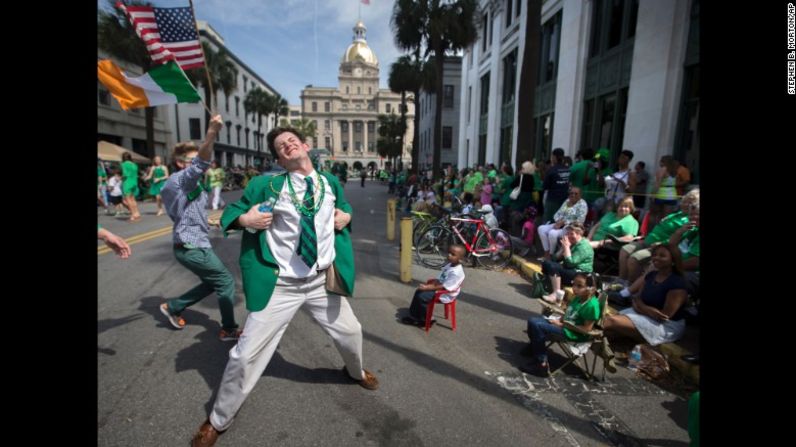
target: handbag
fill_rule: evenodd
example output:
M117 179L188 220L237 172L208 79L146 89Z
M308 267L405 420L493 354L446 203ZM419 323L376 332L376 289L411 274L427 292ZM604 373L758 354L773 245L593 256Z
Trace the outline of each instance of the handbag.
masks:
M552 288L547 286L548 278L543 274L539 272L535 272L533 275L533 281L531 287L530 298L539 298L550 293Z
M518 186L512 190L509 196L510 200L515 200L519 197L520 191L521 193L522 179L524 174L521 174L521 178Z
M328 293L339 295L350 296L343 287L343 283L338 271L334 268L334 263L332 263L326 272L326 289Z

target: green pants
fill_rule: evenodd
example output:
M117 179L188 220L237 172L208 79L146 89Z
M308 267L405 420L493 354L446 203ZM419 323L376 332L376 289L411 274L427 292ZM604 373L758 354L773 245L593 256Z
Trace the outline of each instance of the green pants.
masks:
M688 431L691 442L690 447L699 447L699 406L700 394L698 390L691 397L688 404Z
M185 308L189 307L203 299L215 291L217 295L222 321L222 328L226 330L236 329L239 325L235 322L234 311L235 285L233 276L213 251L212 248L187 248L175 246L174 253L177 261L199 277L202 282L179 297L168 301L168 307L170 312L175 315L180 315Z

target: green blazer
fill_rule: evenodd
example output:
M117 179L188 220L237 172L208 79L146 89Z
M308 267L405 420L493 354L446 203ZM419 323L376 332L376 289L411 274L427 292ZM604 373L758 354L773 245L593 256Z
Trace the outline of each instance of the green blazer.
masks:
M274 290L279 272L279 268L267 243L264 231L260 230L253 234L243 230L239 263L242 275L247 310L251 312L260 311L266 307ZM227 205L221 217L221 225L225 237L229 235L230 227L238 217L248 212L254 205L276 196L273 191L281 191L286 177L284 174L275 176L257 176L249 182L240 201ZM341 278L343 289L347 291L349 296L353 295L355 275L353 248L350 236L350 224L340 231L335 230L335 238L334 243L336 255L333 264ZM320 172L329 184L336 198L335 207L349 214L353 214L351 206L345 199L341 185L335 176L329 173Z

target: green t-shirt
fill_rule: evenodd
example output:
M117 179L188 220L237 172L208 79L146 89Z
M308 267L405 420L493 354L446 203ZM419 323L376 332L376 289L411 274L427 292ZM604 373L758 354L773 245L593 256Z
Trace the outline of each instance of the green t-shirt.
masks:
M464 191L473 193L476 185L483 183L483 177L479 170L467 179L465 186L463 188Z
M566 321L578 326L584 325L588 321L598 321L600 317L599 301L595 295L584 302L579 298L572 301L569 305L563 318ZM588 336L568 329L563 327L563 331L567 339L578 342L588 340Z
M569 179L572 186L580 187L583 192L584 188L584 179L588 169L590 173L590 178L593 179L595 174L595 170L592 166L592 162L588 160L582 160L572 165L570 169L570 175Z
M630 213L620 220L615 212L609 212L599 221L599 227L596 231L593 237L594 242L603 240L610 234L616 237L621 237L629 235L636 236L638 233L639 223Z
M220 168L212 169L208 170L209 184L211 188L218 186L223 186L224 179L225 175L223 168L218 167Z
M655 243L662 242L668 242L672 234L683 225L688 222L688 214L678 211L668 215L655 226L652 231L645 239L645 244L648 246Z
M571 257L564 258L563 265L566 268L582 272L593 272L593 262L594 252L589 242L586 238L582 238L579 242L570 248L571 253Z
M699 236L698 227L695 227L684 234L678 247L681 252L683 261L687 260L693 257L700 257Z
M599 185L599 179L611 175L613 172L610 167L607 167L598 173L592 172L591 178L591 182L584 188L582 196L587 203L592 204L596 200L605 196L605 187Z

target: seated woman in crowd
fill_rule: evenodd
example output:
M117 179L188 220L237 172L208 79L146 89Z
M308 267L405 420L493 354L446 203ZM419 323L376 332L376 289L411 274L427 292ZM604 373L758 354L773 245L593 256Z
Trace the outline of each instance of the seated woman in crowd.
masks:
M576 222L582 224L585 220L588 209L586 202L581 197L581 192L580 188L572 186L569 190L568 200L566 200L556 212L553 217L553 222L538 226L538 231L544 251L544 256L543 260L551 260L551 253L555 253L558 241L564 231L564 227Z
M638 233L639 223L632 214L635 208L632 197L625 197L618 203L616 212L612 211L607 212L596 225L593 226L588 237L592 248L596 249L605 247L619 248L611 239L607 239L609 234L617 239L627 242L634 240Z
M680 210L667 216L657 224L645 239L624 245L619 255L619 277L631 283L635 282L649 261L651 254L649 247L656 243L668 243L674 232L689 221L688 214L693 205L699 206L699 189L694 189L683 196L680 205Z
M564 236L561 240L561 251L562 263L545 260L542 265L542 273L550 276L552 287L552 293L541 298L552 303L560 302L563 298L565 292L561 289L562 285L571 285L573 279L578 272L593 272L593 264L594 252L589 242L584 236L585 231L582 223L574 222L566 227Z
M630 286L629 291L633 295L632 306L623 310L617 315L605 316L604 327L607 336L622 336L631 338L639 342L646 342L653 346L678 340L685 332L685 307L687 296L685 279L682 273L682 263L678 253L665 244L661 244L652 249L652 263L655 269L637 280Z
M567 321L586 332L591 331L595 322L599 320L600 316L599 302L596 295L598 286L593 276L582 273L575 273L573 281L574 298L569 304L562 319L547 319L538 316L529 318L527 324L527 332L530 340L533 359L530 364L520 368L521 371L536 375L546 376L550 373L545 345L546 341L566 341L581 342L587 340L589 337L564 327L563 321Z

